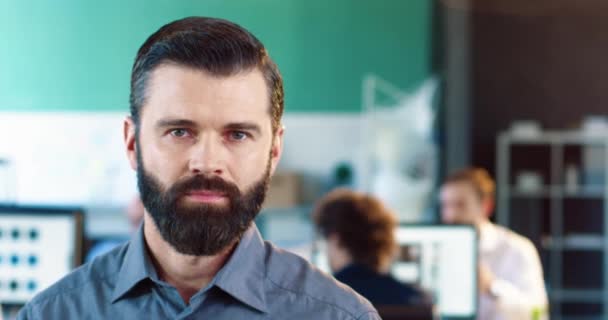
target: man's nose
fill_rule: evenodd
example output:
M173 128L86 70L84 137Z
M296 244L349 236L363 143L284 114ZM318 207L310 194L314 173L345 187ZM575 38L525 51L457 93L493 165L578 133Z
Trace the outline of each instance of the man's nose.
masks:
M224 156L223 144L221 140L213 135L209 134L203 136L194 144L190 153L189 169L192 174L199 175L201 174L206 175L223 175L225 169L224 167L225 161L223 160Z

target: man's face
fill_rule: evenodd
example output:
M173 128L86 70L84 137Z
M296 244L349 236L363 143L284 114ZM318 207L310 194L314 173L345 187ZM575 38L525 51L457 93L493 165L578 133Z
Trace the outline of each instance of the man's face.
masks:
M135 126L130 119L125 122L125 137L131 166L138 171L138 184L147 213L152 217L163 238L179 252L195 255L208 255L215 254L241 236L258 212L263 201L269 177L274 171L281 155L282 129L273 136L269 107L268 89L261 72L256 69L225 77L218 77L188 67L166 64L158 67L151 73L147 87L146 102L140 113L139 136L135 137Z
M446 184L441 188L440 197L442 222L449 224L467 224L476 225L480 220L485 218L485 209L483 201L481 200L471 184L463 181L464 182L451 182Z

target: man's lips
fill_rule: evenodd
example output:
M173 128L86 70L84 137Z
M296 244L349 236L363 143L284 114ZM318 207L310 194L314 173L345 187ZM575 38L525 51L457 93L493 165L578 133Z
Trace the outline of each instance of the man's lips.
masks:
M194 190L186 193L186 197L191 200L198 202L211 203L222 202L228 197L225 193L217 191L209 190Z

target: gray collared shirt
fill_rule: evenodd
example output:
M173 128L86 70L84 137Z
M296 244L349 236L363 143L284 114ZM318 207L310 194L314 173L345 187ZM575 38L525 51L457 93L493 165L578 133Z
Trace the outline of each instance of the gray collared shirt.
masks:
M348 287L319 271L303 259L263 241L256 227L252 225L242 238L232 256L207 287L203 288L192 297L189 304L185 303L174 287L159 278L147 252L142 226L129 242L81 267L38 295L23 308L18 315L17 320L36 319L110 319L114 320L123 319L285 319L293 320L307 319L381 319L370 303Z

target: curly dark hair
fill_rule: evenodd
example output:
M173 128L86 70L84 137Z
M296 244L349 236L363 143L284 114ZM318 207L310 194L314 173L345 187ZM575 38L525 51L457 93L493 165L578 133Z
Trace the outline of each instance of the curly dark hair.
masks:
M370 195L346 189L340 188L331 192L318 202L313 213L313 220L319 232L326 238L333 234L337 235L341 246L347 250L355 263L363 265L377 271L391 260L398 246L396 242L394 231L398 224L396 217L380 200Z

